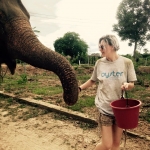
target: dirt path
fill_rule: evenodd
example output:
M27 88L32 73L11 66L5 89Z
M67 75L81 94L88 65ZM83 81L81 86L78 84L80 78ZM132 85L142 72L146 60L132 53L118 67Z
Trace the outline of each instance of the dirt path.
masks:
M41 109L26 105L17 103L11 99L6 99L0 96L0 150L61 150L94 150L95 146L100 140L100 133L99 128L87 128L87 125L81 124L80 122L69 119L64 118L60 115L50 112L45 112ZM126 150L150 150L150 138L148 141L146 138L132 137L128 135L126 143ZM138 128L132 131L139 134L150 137L150 125L145 122L141 122ZM26 68L30 75L32 73L35 74L43 74L42 70L32 67ZM20 93L22 97L24 93L26 96L32 94L27 89L27 92L23 91L24 92L13 91L16 93ZM87 110L88 114L96 114L92 108L89 112L89 107ZM38 81L45 86L45 84L49 84L43 79ZM124 150L123 145L124 147L124 137L123 137L121 146L121 150ZM86 91L81 92L86 95L86 92L89 94L89 91ZM22 72L19 67L17 73ZM96 91L92 90L92 94ZM51 84L55 84L53 83L51 80ZM54 102L56 99L54 96ZM45 74L49 75L47 72ZM47 81L47 77L46 80Z
M7 117L1 116L0 121L0 136L1 134L0 141L0 145L1 149L0 150L53 150L57 150L61 148L63 150L89 149L93 149L93 148L95 144L99 139L98 135L95 134L95 129L87 130L83 130L82 128L76 127L75 122L57 120L52 118L52 113L34 118L32 118L26 121L23 121L11 122L9 117ZM3 112L4 115L8 112Z
M100 139L99 134L99 128L87 129L80 128L77 122L70 120L60 120L54 119L54 113L50 113L26 120L27 121L17 120L18 121L13 120L11 116L7 116L7 111L3 111L1 108L0 112L1 116L0 117L0 150L60 150L58 149L65 150L93 150L96 144ZM150 146L149 144L148 146L148 141L143 140L145 139L136 138L132 138L128 136L127 138L127 142L126 149L129 150L143 150L141 149L148 150ZM123 150L123 146L124 142L123 141L121 146Z

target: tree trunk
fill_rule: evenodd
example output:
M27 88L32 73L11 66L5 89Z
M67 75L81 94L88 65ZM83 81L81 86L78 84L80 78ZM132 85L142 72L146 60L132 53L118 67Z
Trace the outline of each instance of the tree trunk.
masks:
M137 41L135 41L134 50L133 54L133 58L136 58L136 53L137 45Z

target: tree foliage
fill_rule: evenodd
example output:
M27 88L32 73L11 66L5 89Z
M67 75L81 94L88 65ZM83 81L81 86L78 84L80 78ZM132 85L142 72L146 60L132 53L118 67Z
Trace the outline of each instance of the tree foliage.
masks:
M80 57L80 59L85 59L83 58L87 56L88 45L81 39L80 40L79 34L78 34L74 32L67 32L64 36L57 39L54 43L54 47L57 52L66 56L71 56L72 60L74 57L74 59L78 57Z
M118 33L118 34L121 38L121 40L129 40L129 46L131 46L134 42L134 56L138 46L142 46L142 47L146 45L147 40L150 40L150 32L149 34L150 28L150 0L123 0L120 4L118 8L117 14L118 24L114 24L113 26L113 30Z

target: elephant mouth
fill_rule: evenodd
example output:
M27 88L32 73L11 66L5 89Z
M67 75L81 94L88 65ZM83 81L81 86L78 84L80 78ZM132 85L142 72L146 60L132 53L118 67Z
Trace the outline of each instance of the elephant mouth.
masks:
M29 21L25 18L19 17L15 17L17 18L10 19L5 25L6 36L7 42L7 49L9 54L12 59L18 59L23 61L33 66L51 71L55 73L59 78L62 84L63 90L64 91L63 96L64 100L68 105L72 105L76 103L78 99L78 83L73 69L69 62L63 56L52 50L43 45L38 39L31 27Z

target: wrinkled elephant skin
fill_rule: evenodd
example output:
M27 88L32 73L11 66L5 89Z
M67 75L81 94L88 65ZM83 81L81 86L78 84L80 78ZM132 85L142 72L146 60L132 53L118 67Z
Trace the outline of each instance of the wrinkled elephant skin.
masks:
M69 63L63 56L52 50L46 47L38 40L36 36L32 30L29 20L30 16L20 0L0 0L0 64L5 63L8 67L12 75L13 74L15 73L16 63L16 59L22 60L23 61L36 67L48 70L53 72L58 76L61 81L64 93L63 94L64 101L69 105L72 105L76 103L78 99L78 84L74 71L72 67Z

